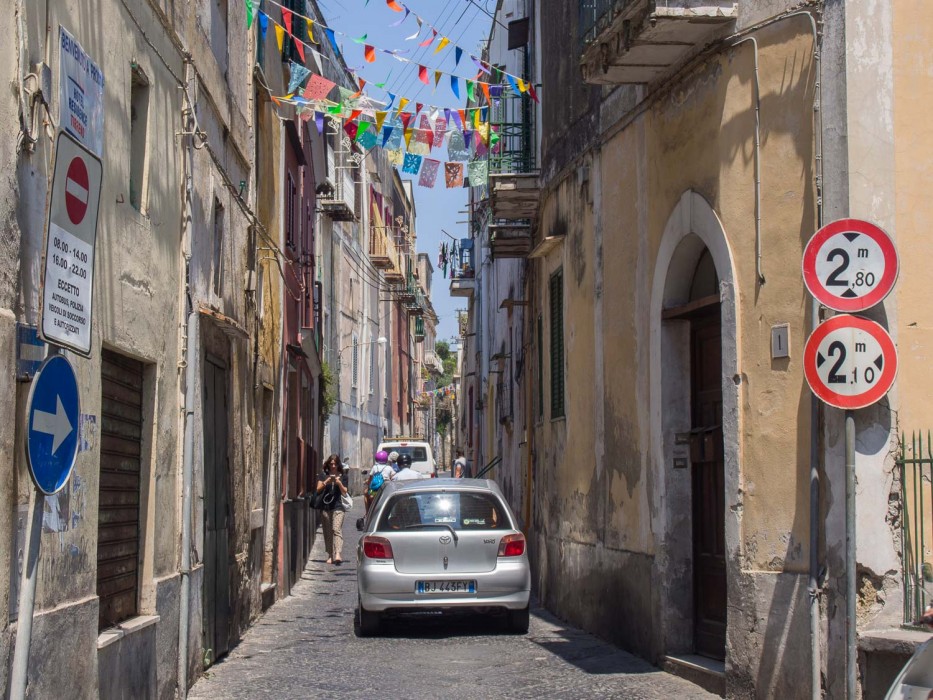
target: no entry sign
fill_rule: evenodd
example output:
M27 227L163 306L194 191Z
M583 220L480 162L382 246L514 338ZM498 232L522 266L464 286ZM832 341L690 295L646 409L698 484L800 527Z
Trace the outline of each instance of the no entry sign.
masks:
M898 275L898 257L892 240L883 230L871 223L855 219L841 219L824 226L809 240L803 256L803 277L808 290L823 305L840 312L856 312L870 308L884 299L894 286Z
M65 185L65 203L68 216L72 224L77 225L81 224L87 212L89 196L89 179L87 167L84 160L81 156L75 156L68 166Z
M102 178L101 161L69 134L61 131L56 141L55 162L50 201L42 292L41 334L46 341L88 356L91 348L92 298L98 208Z
M832 317L817 327L808 339L804 353L804 373L813 393L828 405L843 409L864 408L880 400L891 388L897 373L897 353L893 342L886 330L876 322L860 317L843 314Z

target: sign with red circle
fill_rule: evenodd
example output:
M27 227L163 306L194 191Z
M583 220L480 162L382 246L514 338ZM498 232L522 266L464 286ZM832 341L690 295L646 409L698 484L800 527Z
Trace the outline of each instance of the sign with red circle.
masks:
M843 409L864 408L880 400L890 389L896 377L898 361L896 348L888 332L878 323L862 317L843 314L832 317L818 326L807 340L803 359L805 376L812 391L819 399L832 406Z
M881 302L891 291L898 277L899 265L896 249L890 236L876 225L857 219L841 219L824 226L809 241L804 252L802 268L805 284L812 295L823 305L840 312L855 312L867 309Z
M89 196L89 178L87 166L80 156L76 156L71 161L67 169L65 187L65 203L68 216L73 225L79 225L83 220L87 211Z

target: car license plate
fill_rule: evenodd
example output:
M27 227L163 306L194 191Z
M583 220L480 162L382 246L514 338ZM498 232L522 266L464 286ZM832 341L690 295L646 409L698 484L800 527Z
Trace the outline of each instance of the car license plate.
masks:
M421 594L461 593L476 594L476 582L472 580L466 581L443 580L441 581L416 581L416 593Z

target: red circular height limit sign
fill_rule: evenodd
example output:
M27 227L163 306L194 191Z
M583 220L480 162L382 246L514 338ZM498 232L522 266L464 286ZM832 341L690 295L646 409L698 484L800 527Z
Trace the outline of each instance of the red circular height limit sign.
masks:
M840 312L855 312L867 309L881 302L892 289L897 279L899 263L895 246L888 234L874 224L856 219L841 219L824 226L809 241L804 252L802 268L805 284L812 295L825 306Z
M87 211L89 196L89 177L87 167L82 158L79 156L72 159L67 170L65 188L65 203L68 216L71 222L76 226L82 222Z
M843 314L832 317L818 326L807 340L804 352L804 372L812 391L819 399L832 406L843 409L864 408L880 400L891 388L897 373L897 352L891 337L881 325L866 318Z

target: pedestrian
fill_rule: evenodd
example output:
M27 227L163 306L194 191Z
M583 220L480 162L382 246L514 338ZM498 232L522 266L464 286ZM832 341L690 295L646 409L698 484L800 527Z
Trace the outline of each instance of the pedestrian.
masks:
M384 471L388 466L388 452L381 450L374 454L375 463L369 474L364 495L365 506L366 512L375 497L375 495L384 482L386 477ZM381 478L376 479L377 475Z
M323 503L321 509L321 516L325 548L328 555L327 564L342 564L341 552L343 543L342 529L345 512L341 506L341 496L348 492L344 479L344 467L338 454L332 454L325 461L323 467L324 472L317 484L316 492L323 494Z
M456 452L457 457L454 464L453 474L454 478L465 478L467 475L467 463L462 450L458 449Z
M400 454L397 460L397 463L399 467L399 471L394 475L394 479L398 481L424 479L425 475L411 468L412 460L411 456L408 454Z

